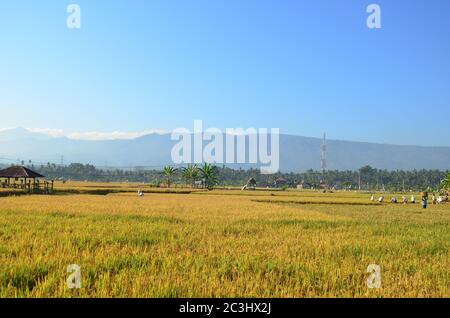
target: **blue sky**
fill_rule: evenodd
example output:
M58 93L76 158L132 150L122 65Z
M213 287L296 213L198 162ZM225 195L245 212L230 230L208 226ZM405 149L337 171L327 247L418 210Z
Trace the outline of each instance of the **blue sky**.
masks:
M276 0L106 1L44 1L18 0L0 4L0 111L7 119L0 124L0 128L17 127L62 129L67 132L169 130L179 127L192 128L194 119L203 119L205 127L280 128L282 133L318 137L326 130L329 138L390 143L450 146L450 126L448 122L450 107L450 0L385 1L337 0L320 1ZM382 30L369 30L366 25L366 6L371 3L380 4L382 11ZM75 2L81 6L81 30L69 30L66 26L66 6Z

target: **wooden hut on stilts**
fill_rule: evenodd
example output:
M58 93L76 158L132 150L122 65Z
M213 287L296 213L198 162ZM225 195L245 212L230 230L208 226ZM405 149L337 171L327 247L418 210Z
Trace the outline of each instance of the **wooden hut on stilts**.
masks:
M46 181L44 176L23 166L13 166L0 171L0 186L3 188L7 188L20 189L25 190L30 193L42 193L49 194L53 192L53 181Z

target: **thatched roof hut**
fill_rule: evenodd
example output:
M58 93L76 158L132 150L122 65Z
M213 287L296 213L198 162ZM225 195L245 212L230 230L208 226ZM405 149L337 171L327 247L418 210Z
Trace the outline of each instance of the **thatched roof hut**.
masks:
M45 178L46 177L28 168L21 166L12 166L0 171L0 186L3 188L16 188L27 190L31 193L43 193L49 193L53 192L53 181L48 181L44 180L41 183L39 179ZM19 180L19 183L15 182Z
M25 167L21 166L13 166L3 170L0 170L0 178L26 178L33 179L40 178L44 178L46 177Z
M255 190L256 188L256 184L257 184L255 179L254 178L250 178L246 184L242 187L242 190Z

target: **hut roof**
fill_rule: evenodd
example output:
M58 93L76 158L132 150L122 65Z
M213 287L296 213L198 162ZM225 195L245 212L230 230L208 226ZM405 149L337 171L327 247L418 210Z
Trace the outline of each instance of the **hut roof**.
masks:
M3 170L0 170L0 177L5 178L44 178L44 176L25 167L21 166L13 166Z
M281 177L278 178L274 181L277 183L286 183L287 181L287 180Z

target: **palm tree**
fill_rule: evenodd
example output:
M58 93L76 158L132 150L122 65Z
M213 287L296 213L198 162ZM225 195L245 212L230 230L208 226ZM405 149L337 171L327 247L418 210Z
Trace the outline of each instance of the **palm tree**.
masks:
M191 182L191 186L194 186L196 179L197 181L198 175L199 170L197 166L197 165L187 164L189 165L185 168L183 168L183 173L182 175L183 177L188 183Z
M204 179L205 185L208 189L212 189L217 183L217 175L218 171L217 167L207 163L205 163L199 170L203 179Z
M171 176L179 169L177 169L169 165L168 165L164 167L164 173L166 177L168 186L169 189L170 187L170 180Z
M446 176L441 182L441 189L445 191L446 190L450 189L450 171L448 171Z

